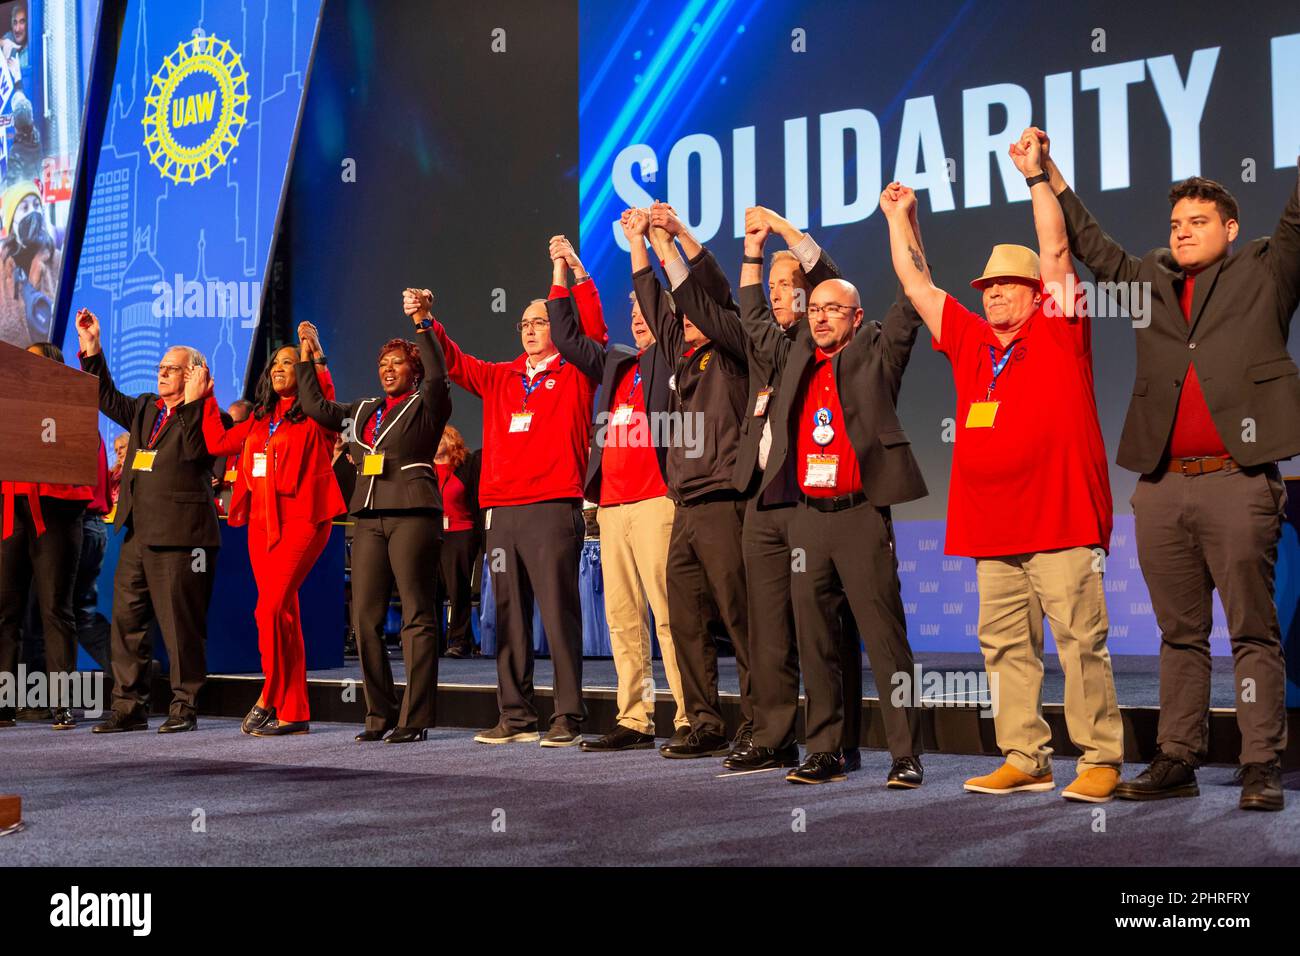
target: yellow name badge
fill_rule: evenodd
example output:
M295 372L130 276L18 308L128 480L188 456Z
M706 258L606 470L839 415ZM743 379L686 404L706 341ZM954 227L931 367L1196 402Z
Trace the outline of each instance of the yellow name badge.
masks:
M132 462L132 470L146 472L152 472L157 451L153 450L137 449Z
M371 453L363 455L362 476L381 476L383 472L384 459L385 457L384 453Z
M965 428L993 428L1000 402L996 401L971 402Z
M230 468L225 471L224 478L223 480L227 483L233 484L237 478L237 470L234 468Z
M512 433L529 431L533 414L532 412L516 412L512 414L509 430Z

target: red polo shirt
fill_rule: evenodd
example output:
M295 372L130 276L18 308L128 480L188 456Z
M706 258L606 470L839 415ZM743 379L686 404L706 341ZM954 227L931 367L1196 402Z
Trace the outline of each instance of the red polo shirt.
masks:
M946 542L946 553L975 557L1007 556L1082 546L1108 548L1113 518L1106 454L1097 415L1091 358L1090 322L1086 314L1072 319L1035 312L1010 345L1012 357L998 378L992 398L999 402L993 427L966 427L972 401L985 401L992 374L991 345L1000 361L1006 351L985 321L949 296L945 301L940 339L931 344L951 361L957 398L956 437L950 482Z
M602 451L600 505L608 506L632 503L666 495L667 491L653 442L646 412L643 385L639 373L639 361L629 362L615 384L610 409L610 420L605 427L605 442ZM630 420L626 423L615 424L621 406L631 407Z
M1229 454L1216 429L1194 366L1189 362L1180 394L1169 444L1168 455L1173 458L1219 457L1228 458ZM1180 304L1185 320L1190 324L1195 275L1187 274L1180 293Z
M849 437L834 375L833 357L815 347L812 365L805 373L794 407L795 446L799 487L808 497L834 497L861 491L862 485L858 460ZM833 433L828 443L822 445L814 439L814 430L818 423L816 416L821 408L830 412L829 425ZM825 476L834 458L835 483L833 487L808 483L810 463Z

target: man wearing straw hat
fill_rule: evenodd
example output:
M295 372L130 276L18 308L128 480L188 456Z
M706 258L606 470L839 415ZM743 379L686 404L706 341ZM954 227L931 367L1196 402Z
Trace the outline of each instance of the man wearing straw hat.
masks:
M1066 679L1065 710L1069 736L1082 752L1076 777L1062 796L1084 802L1105 802L1113 796L1123 755L1123 732L1106 642L1108 624L1103 585L1104 556L1113 523L1105 450L1097 416L1092 373L1089 319L1074 301L1059 301L1043 291L1060 289L1073 268L1059 206L1052 215L1052 194L1033 193L1041 259L1023 245L995 245L984 272L970 284L983 293L984 319L935 286L909 217L916 200L914 191L893 182L880 198L888 222L894 267L905 291L932 334L933 347L951 360L957 397L956 436L949 496L946 552L975 558L980 602L979 634L993 699L995 733L1006 762L993 773L966 781L966 791L998 795L1054 789L1049 728L1042 714L1043 642L1034 599L1049 619Z

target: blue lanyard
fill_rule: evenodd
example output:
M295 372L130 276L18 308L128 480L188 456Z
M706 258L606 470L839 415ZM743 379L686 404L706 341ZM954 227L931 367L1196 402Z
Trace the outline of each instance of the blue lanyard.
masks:
M630 388L623 404L632 405L632 398L640 384L642 379L641 371L638 366L636 371Z
M1015 340L1007 346L1001 361L997 360L995 347L991 345L988 346L992 368L992 378L987 391L986 401L991 398L994 388L999 377L1005 369L1010 359L1016 343Z
M264 444L264 453L269 449L269 444L275 433L284 420L283 418L273 420L269 423L268 430L268 435L265 443Z
M158 436L170 417L170 407L164 406L162 414L157 417L151 431L148 447L152 448Z
M523 410L527 411L528 401L531 395L536 389L542 385L542 380L546 377L551 374L553 370L549 368L545 370L537 373L534 378L530 381L526 373L520 372L523 389ZM561 357L557 363L556 370L564 365L564 361Z

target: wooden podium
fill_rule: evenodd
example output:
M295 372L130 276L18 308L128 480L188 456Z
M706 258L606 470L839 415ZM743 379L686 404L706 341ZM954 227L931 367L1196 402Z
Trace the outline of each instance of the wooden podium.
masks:
M98 383L96 377L0 341L0 480L85 485L95 485L98 479Z

